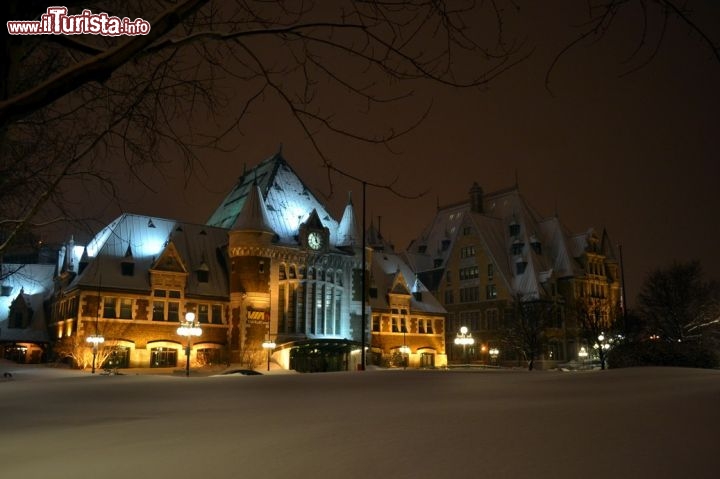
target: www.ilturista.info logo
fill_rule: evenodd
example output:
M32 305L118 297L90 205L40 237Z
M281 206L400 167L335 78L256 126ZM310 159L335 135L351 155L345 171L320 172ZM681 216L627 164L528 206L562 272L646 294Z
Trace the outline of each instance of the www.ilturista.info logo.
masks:
M24 21L7 21L8 34L15 35L60 35L91 34L109 36L115 36L126 35L131 36L148 34L151 28L150 23L141 18L131 20L127 17L121 18L103 13L95 14L86 8L80 15L68 15L68 8L58 7L48 7L46 13L41 15L40 20Z

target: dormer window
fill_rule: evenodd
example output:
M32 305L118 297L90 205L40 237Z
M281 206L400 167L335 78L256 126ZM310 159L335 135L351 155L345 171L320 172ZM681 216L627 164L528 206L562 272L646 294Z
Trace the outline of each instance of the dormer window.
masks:
M133 276L134 274L134 269L135 265L134 261L126 261L124 260L121 264L121 274L124 276Z
M441 249L442 251L446 251L449 248L450 244L450 240L448 239L443 239L441 243Z
M427 249L427 245L419 245L418 248L418 253L422 254L426 253Z
M540 242L536 240L530 243L532 248L536 254L542 254L542 247Z
M207 264L203 261L196 271L196 275L198 283L207 283L209 280L209 268Z
M515 240L512 245L511 250L513 255L517 255L522 254L524 243L518 240Z
M524 273L526 269L528 263L525 261L521 261L516 263L516 270L518 275Z
M513 221L509 226L509 230L510 236L514 237L519 235L520 233L520 226L517 222Z
M134 272L135 260L134 262L132 250L130 245L128 245L126 252L123 259L121 263L121 274L124 276L133 276Z
M542 249L540 241L534 233L530 238L530 245L533 250L536 254L542 254Z

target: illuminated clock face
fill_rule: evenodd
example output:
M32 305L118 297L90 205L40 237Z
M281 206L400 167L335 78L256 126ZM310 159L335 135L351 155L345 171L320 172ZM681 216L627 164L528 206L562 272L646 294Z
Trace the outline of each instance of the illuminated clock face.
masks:
M310 232L307 239L309 247L314 250L318 250L322 247L323 243L323 239L321 234L317 232Z

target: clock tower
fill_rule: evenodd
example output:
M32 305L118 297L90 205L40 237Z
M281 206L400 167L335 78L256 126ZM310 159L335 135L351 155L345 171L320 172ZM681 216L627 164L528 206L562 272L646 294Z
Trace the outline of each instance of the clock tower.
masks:
M330 241L329 234L329 229L323 225L316 210L313 209L306 222L300 225L298 235L298 239L301 246L311 251L320 252L326 252Z

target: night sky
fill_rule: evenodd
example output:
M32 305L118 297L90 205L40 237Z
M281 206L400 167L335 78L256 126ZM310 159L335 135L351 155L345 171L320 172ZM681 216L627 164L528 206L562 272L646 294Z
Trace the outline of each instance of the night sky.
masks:
M388 181L398 176L397 187L408 194L428 192L417 200L398 199L385 191L368 189L368 221L382 215L382 231L401 251L432 220L437 205L464 200L473 181L477 181L487 193L513 185L518 178L520 190L530 204L546 217L555 213L573 233L606 227L613 242L623 244L628 297L632 306L646 272L678 260L699 259L710 277L720 278L720 226L718 220L720 167L717 153L720 148L717 114L720 109L720 64L709 49L682 24L671 22L655 59L635 73L621 76L654 52L650 45L631 58L640 35L641 18L633 15L622 18L600 43L583 43L563 57L551 75L551 94L545 87L545 76L555 54L578 35L575 26L585 18L584 2L560 1L540 6L524 4L510 27L526 38L530 58L481 89L455 89L422 81L407 86L414 93L411 99L395 106L388 119L401 128L431 105L429 117L413 131L387 148L360 144L350 139L321 133L316 137L336 165L371 181ZM269 96L247 114L234 152L208 152L202 155L204 171L197 171L186 187L181 172L151 179L158 193L149 193L136 184L123 192L125 211L204 223L244 170L273 154L282 143L285 157L318 196L329 193L327 173L301 130L278 100ZM697 22L716 43L720 43L720 5L714 1L694 2ZM327 201L338 219L350 190L354 190L355 205L360 205L360 185L335 177L334 194ZM355 108L342 106L337 113L351 126L372 127L376 119ZM657 24L653 24L649 45L657 39ZM103 215L110 220L119 210L104 210Z

